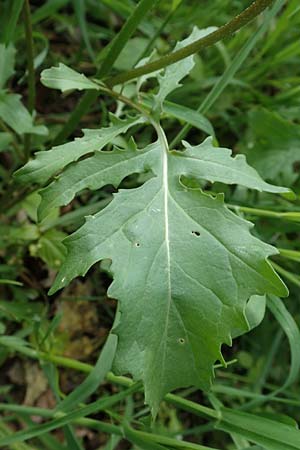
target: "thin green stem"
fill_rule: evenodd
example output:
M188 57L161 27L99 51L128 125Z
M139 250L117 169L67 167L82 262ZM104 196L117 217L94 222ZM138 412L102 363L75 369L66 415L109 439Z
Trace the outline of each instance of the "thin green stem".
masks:
M186 399L174 394L168 394L165 396L165 400L169 403L171 403L179 407L184 410L200 416L203 417L209 417L213 419L220 419L220 415L219 411L217 411L211 408L206 407L202 405Z
M27 53L27 59L28 81L28 111L32 114L35 108L35 102L36 96L35 83L34 60L34 50L32 29L31 18L30 5L29 0L25 0L24 5L24 22L26 43Z
M99 79L107 75L113 66L117 58L128 41L142 20L158 0L141 0L123 26L120 32L116 36L112 42L109 50L101 65L100 69L97 71L96 75ZM75 109L70 116L68 121L54 140L53 145L57 145L65 141L65 140L76 128L82 116L86 114L99 95L99 91L87 91L83 96Z
M224 395L232 397L253 399L261 401L265 401L266 400L289 405L296 406L300 407L300 401L291 398L287 398L276 396L272 396L271 398L267 395L260 394L250 391L242 389L229 387L227 386L217 384L212 387L212 391L215 393Z
M18 414L22 414L30 416L38 416L44 418L54 418L56 413L55 410L48 409L44 408L27 406L21 405L0 403L0 411L4 411L11 412ZM111 434L123 435L121 428L117 426L98 420L86 418L80 418L71 422L77 425L84 426Z
M0 439L0 446L8 445L12 442L22 441L30 439L64 426L76 420L94 413L105 410L111 406L124 399L138 390L140 384L136 383L130 387L112 396L100 399L90 404L67 413L57 412L56 411L51 421L43 424L31 427L28 429L19 431L13 435L15 436ZM2 410L6 406L2 404Z
M197 110L197 112L205 115L231 81L236 73L242 65L254 47L256 43L266 31L272 18L278 13L283 6L285 0L277 0L264 19L264 22L256 32L252 34L246 43L236 55L231 63L209 93L200 104ZM191 128L191 124L186 124L174 138L170 145L173 149L180 141L184 139Z
M134 437L145 442L154 442L170 447L194 450L215 450L210 447L206 447L188 442L179 440L154 433L149 433L137 430L127 425L119 426L111 424L98 420L79 417L84 407L78 410L64 415L57 413L53 410L42 408L2 403L0 406L0 411L7 411L19 414L39 416L45 418L52 419L52 421L41 425L34 426L27 430L21 431L9 436L0 438L1 444L10 443L26 440L63 426L64 423L72 423L76 425L84 426L111 434L122 436L134 441ZM125 393L121 393L123 398ZM116 393L116 397L121 395ZM84 408L87 410L89 406Z
M25 34L27 54L27 61L28 83L28 109L31 115L32 115L35 108L35 102L36 96L35 83L34 60L34 52L33 39L31 17L30 5L29 0L25 0L23 8ZM25 160L28 160L30 153L30 143L31 139L29 134L25 134L24 147Z
M107 85L111 87L137 77L145 73L149 73L173 63L190 55L209 45L212 45L227 36L233 33L249 22L259 14L271 4L273 0L255 0L251 6L215 32L191 44L193 47L188 46L176 52L174 52L154 62L119 75L106 80ZM68 121L54 140L53 145L57 145L63 142L76 128L81 118L89 109L99 95L99 91L87 91L83 96L78 105L73 112ZM138 14L135 12L129 17L124 26L124 35L131 36L138 25L145 15L147 11L141 7ZM104 76L111 69L116 52L112 50L113 45L95 77ZM113 44L119 49L120 43L118 38ZM113 57L108 62L108 54ZM123 42L123 48L126 42ZM148 4L150 10L151 5ZM139 7L142 2L137 6Z
M70 368L86 373L90 373L93 369L92 365L84 363L68 358L34 350L25 346L14 345L8 341L0 338L0 344L12 349L30 358L37 360L44 360L52 362L58 366ZM188 400L184 399L177 395L173 394L168 394L164 397L166 401L202 417L207 417L217 419L219 418L219 413L212 409ZM134 383L132 379L122 376L117 376L110 372L106 376L107 381L126 387L131 387Z
M163 68L179 61L198 52L204 48L212 45L231 35L237 31L252 20L269 6L270 6L273 0L256 0L240 14L235 17L229 22L210 34L181 49L171 53L155 61L138 68L133 69L129 71L106 80L107 85L111 87L128 81Z
M281 256L284 258L291 260L291 261L300 262L300 251L287 249L279 248L278 249L280 253L280 257Z
M268 210L248 207L236 205L228 204L226 206L230 209L237 212L241 212L259 217L266 217L270 218L279 219L295 222L300 222L300 212L296 211L297 212L285 212Z

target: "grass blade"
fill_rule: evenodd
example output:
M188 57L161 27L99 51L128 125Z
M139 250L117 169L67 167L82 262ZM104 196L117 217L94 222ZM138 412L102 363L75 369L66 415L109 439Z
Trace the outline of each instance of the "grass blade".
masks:
M14 40L13 38L18 20L21 13L24 1L25 0L15 0L11 2L11 6L10 11L8 17L8 21L4 31L4 41L7 45L8 44Z
M289 374L284 384L280 390L284 390L295 382L299 379L300 365L300 332L298 327L295 321L292 316L287 309L282 300L274 296L270 296L268 299L267 305L270 310L280 325L287 337L289 342L291 355L291 365Z
M77 406L81 402L82 402L94 392L103 381L107 374L111 368L115 353L117 344L117 335L110 334L102 350L98 360L95 366L91 372L81 385L80 385L57 406L57 411L64 412L70 411L73 407Z
M272 420L256 415L234 410L227 408L221 408L222 419L216 424L216 428L230 433L235 433L258 445L259 445L268 450L300 450L300 431L293 427L274 420Z
M85 8L85 1L83 0L73 0L73 5L76 17L77 17L78 23L81 31L82 37L83 40L87 50L93 62L95 59L95 54L92 48L89 37L86 19Z
M107 408L120 401L140 388L140 384L134 384L133 386L119 393L104 399L99 400L68 414L63 414L63 416L54 419L48 422L30 427L28 429L17 432L10 436L6 437L0 439L0 447L10 445L16 442L21 442L41 435L45 433L62 427L78 419L94 413Z

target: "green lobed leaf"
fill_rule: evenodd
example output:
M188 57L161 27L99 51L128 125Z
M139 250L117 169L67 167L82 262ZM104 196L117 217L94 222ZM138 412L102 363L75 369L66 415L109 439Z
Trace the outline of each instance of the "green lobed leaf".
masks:
M224 204L223 195L211 196L198 189L189 189L180 182L181 176L233 183L240 183L253 188L282 192L282 188L271 187L262 181L256 172L250 169L243 158L230 158L230 150L213 148L210 139L196 147L187 146L184 152L169 151L163 131L158 127L159 140L142 151L136 151L135 158L129 151L127 164L124 164L124 154L118 150L100 153L103 159L102 167L112 172L110 182L116 183L129 174L151 169L154 176L139 188L119 191L108 206L93 216L88 217L86 223L65 241L68 248L68 256L52 288L51 293L66 285L76 276L85 274L94 263L103 259L111 259L114 279L108 293L120 301L121 320L115 330L119 340L113 369L118 373L131 373L135 379L143 379L146 399L155 413L160 401L166 393L179 387L194 385L208 390L213 375L212 366L216 360L222 360L221 344L231 345L232 337L238 329L241 334L249 329L245 309L250 296L271 293L281 296L287 295L287 289L266 260L268 256L278 253L276 249L260 241L249 233L252 225L228 210ZM109 181L99 171L94 188ZM115 172L115 157L120 158L119 173Z
M163 72L164 73L158 75L159 89L158 93L155 95L155 99L156 105L162 105L166 97L173 91L180 86L180 82L184 77L188 75L195 65L194 60L194 54L176 63L166 67ZM180 49L209 34L216 30L216 27L210 27L203 29L199 29L195 26L192 33L185 39L177 43L175 47L174 51L180 50Z
M197 146L191 146L184 141L185 148L185 152L181 153L176 152L178 163L182 168L182 175L185 167L189 175L197 179L205 179L213 183L217 181L228 184L237 184L261 191L273 193L279 193L287 195L292 195L290 189L276 186L266 183L260 176L257 171L248 165L244 155L237 155L231 159L231 150L223 148L214 148L212 145L212 138L208 137L203 143Z
M130 118L125 120L121 120L114 118L113 124L109 127L98 130L91 130L87 129L83 130L84 136L73 141L53 148L47 151L38 152L35 159L29 162L15 173L18 180L23 183L34 182L40 184L45 184L49 178L53 176L61 170L67 165L85 155L94 152L102 150L106 145L112 142L115 137L122 133L124 133L133 126L144 121L144 118Z
M64 172L45 188L40 191L42 199L38 212L39 219L42 220L50 214L53 208L68 204L74 197L79 192L87 188L93 190L98 189L106 185L113 184L117 188L124 177L136 172L142 172L147 170L154 162L153 152L143 151L137 150L133 141L127 150L114 149L113 151L98 151L92 156L86 159L79 164L75 164L68 166Z
M48 87L55 89L59 89L63 92L70 90L77 89L75 90L99 89L99 85L90 80L84 75L70 68L63 63L59 63L58 67L52 67L52 68L43 70L41 74L41 83Z
M77 193L87 188L93 190L98 189L108 184L113 184L116 188L124 177L136 172L143 172L150 168L156 156L152 157L153 151L143 150L137 150L132 142L127 151L116 149L110 152L103 152L99 151L79 164L71 165L57 178L53 182L40 192L42 199L39 209L39 219L42 220L50 213L53 208L66 205L72 200ZM289 193L287 189L265 183L254 169L247 165L245 158L242 154L231 159L231 150L222 148L215 148L212 144L212 138L207 138L200 146L192 147L185 143L186 148L184 152L173 151L172 163L179 167L175 169L183 175L188 175L200 180L219 181L230 184L240 184L257 190L278 193Z

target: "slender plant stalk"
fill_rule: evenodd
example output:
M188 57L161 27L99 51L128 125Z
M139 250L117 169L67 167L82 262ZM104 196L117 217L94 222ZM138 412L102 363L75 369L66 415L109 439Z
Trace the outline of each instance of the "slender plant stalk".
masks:
M22 414L32 416L37 416L45 418L55 418L55 410L48 409L44 408L27 406L22 405L10 404L0 404L0 411L4 411L11 412L18 414ZM88 427L95 428L95 424L98 428L97 429L102 431L102 430L110 434L115 434L122 435L122 430L118 426L92 419L82 418L72 421L76 424L82 426L86 425ZM104 429L102 428L102 424L104 425Z
M23 9L24 15L24 21L25 33L27 52L27 59L28 81L28 111L32 114L35 108L35 102L36 96L35 83L34 60L34 51L32 29L31 18L30 5L29 0L25 0Z
M235 205L227 204L226 206L230 209L237 212L241 212L259 217L266 217L270 218L279 219L295 222L300 222L300 211L290 212L285 212L268 210L248 207L244 206Z
M142 20L158 0L141 0L112 42L109 50L101 65L100 69L96 72L96 77L100 79L108 74L126 44ZM82 116L86 114L99 95L99 92L91 90L85 93L63 128L54 140L53 145L57 145L63 142L76 128Z
M28 82L28 109L31 115L35 108L36 91L35 86L34 58L34 52L33 39L31 17L30 5L29 0L24 0L23 12L24 20L25 34L27 53L27 60ZM30 153L30 143L31 139L29 134L26 134L24 141L24 152L25 160L28 160Z
M13 41L13 38L15 31L16 26L20 15L22 11L23 5L24 0L16 0L9 2L11 3L10 16L8 21L5 25L4 42L5 40L6 45Z
M190 442L180 440L162 435L137 430L127 425L114 425L103 421L87 418L76 418L71 420L71 423L104 432L111 435L112 434L124 437L129 440L135 437L150 445L154 443L160 444L168 446L163 448L176 448L186 450L217 450L210 447L205 447L201 445ZM54 410L43 408L9 404L0 404L0 410L28 416L39 416L41 417L55 420L56 415ZM16 442L29 439L29 432L24 439L20 436L24 434L20 431L17 440L10 435L2 438L0 442ZM47 427L47 422L44 426ZM72 415L75 417L76 413ZM38 429L39 425L35 427Z
M280 10L285 2L285 0L277 0L262 24L258 30L250 36L250 37L234 58L232 62L225 71L211 90L198 107L197 112L205 115L226 88L246 59L254 47L257 42L267 30L271 20ZM184 139L191 128L191 124L185 124L185 125L174 138L170 144L170 148L174 148L180 141Z
M179 61L198 52L204 48L212 45L231 35L237 31L252 20L269 6L272 4L273 0L256 0L251 5L229 22L210 34L181 49L171 53L155 61L138 68L126 72L106 80L106 84L111 87L128 81L163 68Z
M252 20L271 4L273 0L255 0L252 5L225 25L213 33L176 52L174 52L152 63L146 65L105 80L107 85L111 87L137 77L143 74L150 73L156 70L167 66L197 52L201 49L217 42L230 35ZM68 121L54 140L53 145L57 145L63 142L74 130L78 124L81 118L89 109L100 93L96 91L87 91L71 115ZM129 38L152 5L144 0L138 4L136 9L126 22L120 33L125 29L124 36ZM122 43L123 45L121 49L121 43L117 37L103 62L99 71L96 75L98 78L106 76L113 65L115 55L120 53L127 41ZM114 45L118 51L113 50ZM139 14L136 12L138 7ZM110 54L110 60L107 59Z
M32 359L38 360L49 361L59 366L70 368L86 373L90 373L93 369L92 365L61 356L51 354L45 352L41 352L24 346L12 346L7 342L0 339L0 345L4 345ZM215 419L219 419L219 413L215 410L185 399L175 394L167 394L164 399L168 402L178 406L183 409L191 412L202 417L209 417ZM122 376L117 376L110 372L106 376L107 381L126 387L130 387L135 383L130 378Z

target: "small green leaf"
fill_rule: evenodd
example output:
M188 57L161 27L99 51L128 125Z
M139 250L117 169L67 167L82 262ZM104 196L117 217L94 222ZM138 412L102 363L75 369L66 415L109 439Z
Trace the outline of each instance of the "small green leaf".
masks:
M36 303L31 303L25 300L15 300L13 301L8 301L0 300L0 315L9 319L13 319L20 322L24 320L28 320L32 321L33 315L41 315L44 306L40 303L34 302Z
M47 127L41 125L35 126L33 123L33 119L21 101L20 95L16 94L10 94L0 91L0 118L19 135L26 133L30 133L40 135L48 135Z
M49 69L45 69L41 74L41 83L50 88L56 89L60 89L62 92L75 89L78 90L94 89L99 90L99 85L95 83L90 80L84 75L75 71L64 64L60 62L58 67L53 67Z
M56 229L52 229L45 232L36 243L30 246L30 254L33 256L40 257L50 268L57 269L60 267L65 259L66 253L66 248L62 242L66 235L66 234Z
M12 227L9 225L0 224L0 233L2 237L0 241L0 249L8 245L15 244L23 244L27 241L33 241L39 238L39 231L36 225L31 223L25 223L18 226Z
M158 93L155 95L155 99L156 105L161 105L167 96L173 91L180 86L180 81L186 76L190 73L194 66L194 54L176 63L166 67L162 74L158 75L159 89ZM175 47L174 52L192 43L197 40L202 38L216 30L216 27L209 27L201 30L195 27L189 37L177 43Z

